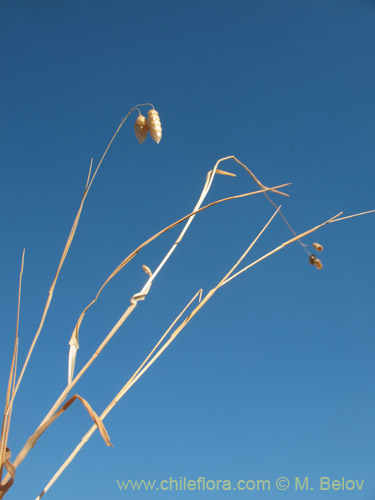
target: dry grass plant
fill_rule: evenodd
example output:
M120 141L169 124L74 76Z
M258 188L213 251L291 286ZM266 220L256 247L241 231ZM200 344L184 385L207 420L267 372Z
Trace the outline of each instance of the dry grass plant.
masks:
M41 499L98 428L107 446L111 446L103 421L120 400L168 347L191 320L219 289L250 268L293 243L298 242L309 256L309 261L319 269L323 267L321 261L312 254L302 239L326 225L352 217L374 212L374 210L340 218L341 212L312 228L297 234L283 215L280 209L270 197L271 193L286 197L290 195L280 190L290 185L287 183L272 187L265 186L246 165L233 156L221 158L207 174L201 194L193 210L182 218L170 224L149 238L128 255L113 271L104 282L93 299L82 312L78 318L69 342L68 381L66 386L34 432L26 441L16 457L12 462L8 439L14 400L43 327L53 296L54 290L66 257L72 244L87 195L111 145L129 116L137 110L139 114L134 126L136 137L141 144L145 141L149 131L153 140L159 144L162 136L162 130L159 116L152 104L146 103L133 107L121 122L109 143L94 171L91 159L87 180L79 207L48 294L40 322L20 372L17 377L18 333L24 254L22 256L19 283L18 302L14 346L7 388L0 443L0 500L14 484L16 470L49 426L77 400L81 402L89 414L94 423L71 454L43 489L36 500ZM204 297L202 289L197 292L175 319L133 374L100 415L96 413L88 402L76 393L65 401L71 391L140 302L145 299L155 279L183 238L196 215L216 205L238 199L263 194L275 209L274 213L237 261L209 292ZM153 273L147 266L143 266L143 270L147 276L144 286L130 298L130 303L121 316L79 372L75 374L75 363L79 347L79 331L85 316L90 308L95 304L104 288L142 249L157 238L176 226L185 223L178 237ZM202 205L217 174L235 178L235 174L218 168L221 163L230 160L246 171L258 186L257 190L217 200L206 205ZM281 217L294 236L261 257L240 269L239 266L277 214ZM147 120L138 109L144 106L151 106ZM313 242L313 248L319 251L323 250L322 245ZM196 303L190 313L186 312Z

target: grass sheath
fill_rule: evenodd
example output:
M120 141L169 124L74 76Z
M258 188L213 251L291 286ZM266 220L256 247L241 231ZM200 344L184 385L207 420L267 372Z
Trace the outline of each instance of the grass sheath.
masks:
M37 342L41 334L59 276L77 230L85 201L100 168L113 142L130 115L136 110L139 114L134 126L136 137L141 144L146 140L148 132L155 142L159 143L162 137L162 130L159 115L152 104L144 103L133 107L121 121L94 170L91 159L87 180L80 203L58 264L56 272L49 289L39 325L34 336L18 377L17 372L18 344L22 278L24 265L25 250L22 257L19 281L16 329L0 437L0 500L14 484L16 470L37 442L41 435L77 400L81 402L93 421L91 427L44 488L36 500L40 500L56 481L97 429L108 446L112 446L103 421L129 390L148 370L219 289L251 268L297 241L309 256L310 262L317 261L316 256L311 254L302 239L306 236L331 223L375 212L373 210L343 217L341 212L322 223L301 233L297 234L271 197L271 193L286 197L290 196L281 190L291 184L287 183L269 187L263 184L248 167L234 156L220 158L206 176L203 188L193 209L190 213L168 225L146 240L121 261L105 280L90 303L83 309L77 320L69 341L68 382L37 428L29 437L13 462L8 442L14 400ZM275 210L272 215L236 261L211 290L204 296L201 288L176 317L129 379L124 383L121 389L112 399L102 413L98 415L84 398L75 393L66 401L69 394L129 317L140 302L146 298L155 280L186 234L196 215L216 205L259 194L264 195ZM80 370L75 374L76 359L79 347L79 335L83 320L91 307L96 303L104 289L111 281L139 252L156 239L180 224L184 224L181 231L154 271L143 265L143 270L147 275L144 286L130 297L130 301L121 315ZM257 190L222 198L207 204L203 205L217 174L236 178L235 174L219 168L224 161L232 161L246 172L257 185ZM272 222L276 216L280 216L293 236L259 258L241 268L240 266ZM147 121L138 108L143 106L151 106ZM324 249L321 245L315 243L314 249Z

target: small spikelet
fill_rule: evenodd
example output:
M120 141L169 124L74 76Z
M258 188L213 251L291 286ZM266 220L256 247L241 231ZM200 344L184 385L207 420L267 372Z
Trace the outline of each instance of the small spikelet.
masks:
M323 268L323 264L321 263L320 259L316 258L315 261L315 267L319 270L321 270Z
M147 136L148 126L146 117L140 114L137 118L134 125L135 134L140 144L142 144L145 140Z
M162 129L159 115L158 113L155 109L151 109L148 113L148 128L151 136L154 141L158 144L160 141L162 137Z
M316 257L314 254L311 254L309 257L309 262L311 265L315 265Z
M323 246L321 244L314 242L312 245L314 248L315 249L320 252L324 251L323 250Z

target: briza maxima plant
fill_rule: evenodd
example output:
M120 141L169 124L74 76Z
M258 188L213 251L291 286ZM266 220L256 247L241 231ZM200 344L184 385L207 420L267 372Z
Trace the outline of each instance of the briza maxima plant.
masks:
M93 422L92 426L37 497L38 500L47 492L93 434L98 429L105 443L112 446L103 421L130 388L137 382L219 289L228 284L238 276L257 264L294 243L299 243L307 256L307 260L319 270L323 267L321 261L309 250L309 246L303 240L322 227L348 218L373 212L375 210L343 217L341 212L316 225L299 233L295 232L271 196L284 198L290 196L283 190L290 184L286 183L270 187L263 184L248 167L234 156L230 156L219 159L211 170L207 172L202 191L193 209L183 217L168 224L160 231L147 239L120 262L103 283L90 302L81 312L67 341L69 351L67 371L67 385L56 397L55 402L19 451L15 454L8 439L14 402L18 390L42 330L53 297L56 284L75 235L87 195L112 143L129 117L135 111L139 111L134 126L135 135L140 143L144 143L149 132L153 140L159 144L162 137L162 129L159 115L151 103L136 105L122 120L94 170L91 160L87 181L83 192L82 199L49 290L40 323L21 368L18 373L18 330L22 279L24 263L24 253L21 260L15 338L6 393L5 406L1 430L0 449L0 500L17 482L18 468L48 427L77 401L82 404ZM223 204L243 198L262 195L274 206L274 213L261 230L242 253L237 261L232 263L214 287L205 294L202 289L198 290L162 335L130 378L124 381L121 390L113 396L99 416L87 400L80 395L71 393L78 381L87 374L88 370L134 310L147 296L156 278L180 243L197 215L219 204ZM107 284L144 248L166 232L177 226L183 226L176 240L155 269L151 270L147 265L141 266L145 276L144 286L130 296L128 305L93 353L89 354L79 372L75 374L75 365L79 348L79 334L81 325L90 308L96 303ZM236 175L220 168L223 162L231 162L232 166L244 169L255 184L254 190L220 199L205 205L204 201L212 186L216 175L222 175L233 179ZM276 217L280 216L292 234L290 238L262 256L246 265L241 264ZM150 106L147 119L142 115L140 108ZM313 243L313 248L318 251L324 250L321 244Z

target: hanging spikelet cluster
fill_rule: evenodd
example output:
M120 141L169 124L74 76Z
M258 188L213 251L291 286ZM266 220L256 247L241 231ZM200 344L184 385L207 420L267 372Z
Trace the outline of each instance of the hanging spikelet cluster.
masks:
M315 254L311 254L309 257L309 262L310 264L315 266L318 270L321 270L323 267L323 265L320 259L316 257L316 255ZM314 242L312 245L314 248L315 249L320 252L323 251L323 247L321 244Z
M147 136L147 132L149 131L152 138L158 145L162 137L162 130L160 118L158 113L155 109L151 109L148 113L148 119L141 114L138 116L134 125L135 134L140 144L144 142Z

